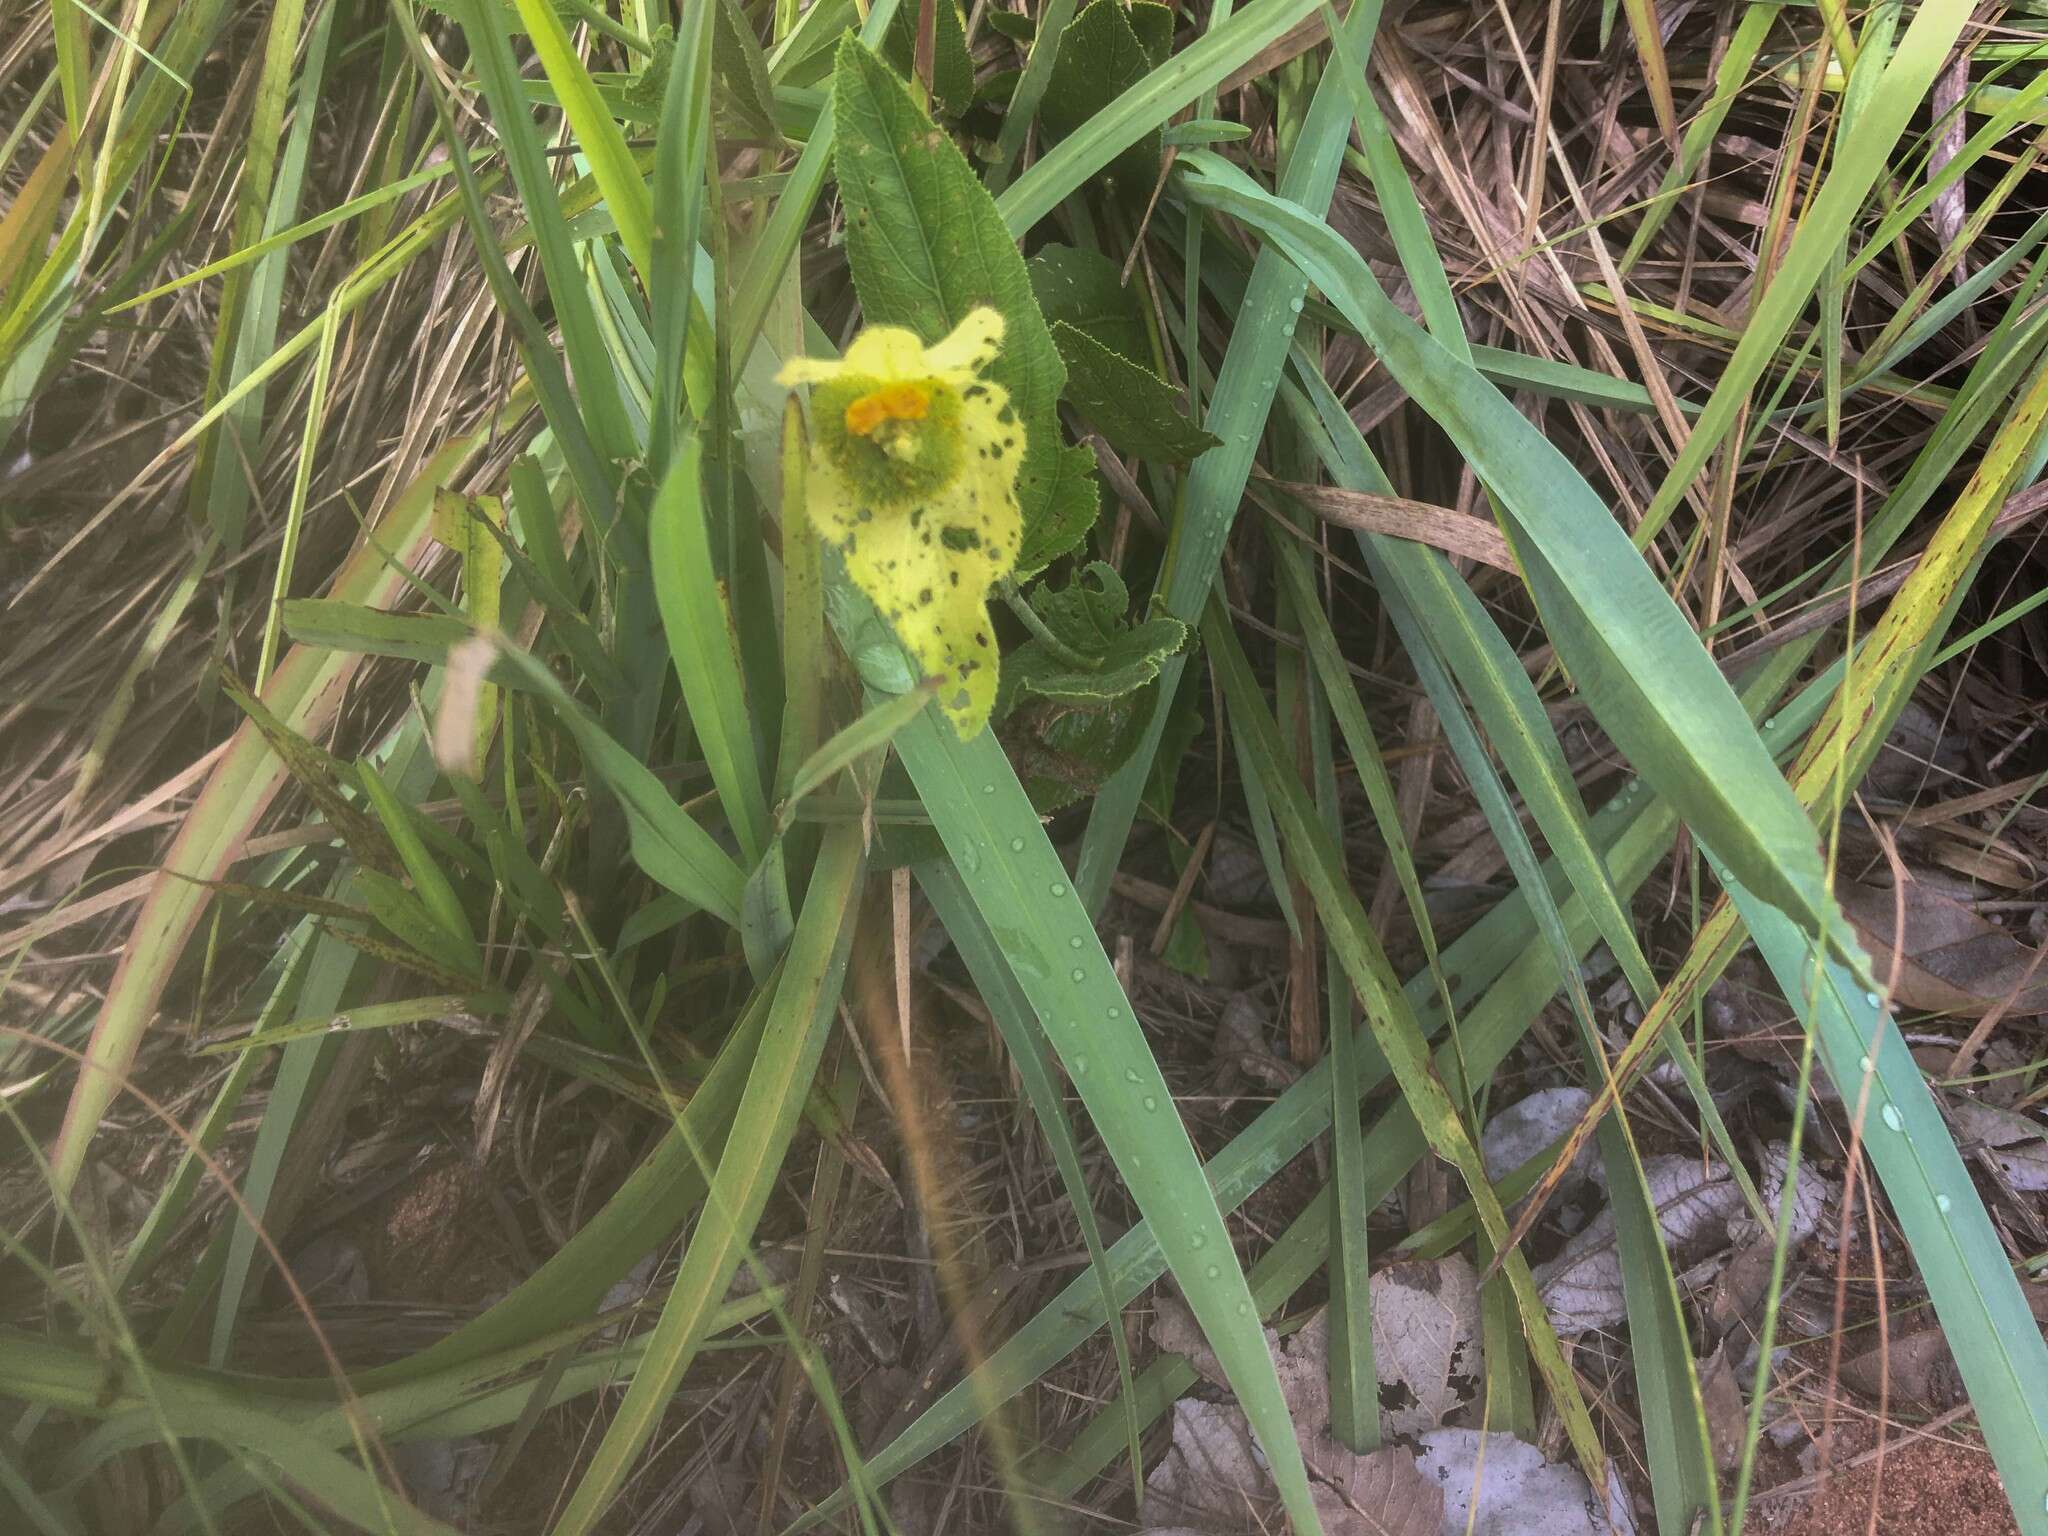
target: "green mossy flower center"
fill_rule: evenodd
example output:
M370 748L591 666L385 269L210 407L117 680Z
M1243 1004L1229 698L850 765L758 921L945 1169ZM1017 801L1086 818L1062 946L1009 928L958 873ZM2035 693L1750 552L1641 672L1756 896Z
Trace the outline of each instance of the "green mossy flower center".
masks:
M817 446L863 504L886 511L928 501L949 486L962 469L966 450L960 417L962 401L956 387L938 380L884 380L870 376L844 375L813 387L812 417ZM921 415L912 407L920 398L923 406Z

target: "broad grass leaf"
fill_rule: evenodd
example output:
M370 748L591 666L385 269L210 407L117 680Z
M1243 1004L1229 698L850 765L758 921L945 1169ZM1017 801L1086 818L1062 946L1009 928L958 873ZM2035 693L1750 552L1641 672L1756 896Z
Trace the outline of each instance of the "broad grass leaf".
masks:
M1183 465L1219 443L1217 438L1188 421L1180 392L1146 367L1111 350L1088 333L1060 320L1051 326L1055 344L1068 370L1067 400L1120 454Z
M1027 448L1017 488L1025 529L1016 575L1020 581L1079 543L1100 509L1092 451L1063 444L1055 411L1066 373L1039 309L1017 245L963 154L914 101L902 80L856 39L848 37L836 57L833 94L837 139L835 162L846 215L848 260L867 321L905 326L930 342L947 335L975 306L992 305L1007 322L1001 353L988 372L1005 389L1025 426Z

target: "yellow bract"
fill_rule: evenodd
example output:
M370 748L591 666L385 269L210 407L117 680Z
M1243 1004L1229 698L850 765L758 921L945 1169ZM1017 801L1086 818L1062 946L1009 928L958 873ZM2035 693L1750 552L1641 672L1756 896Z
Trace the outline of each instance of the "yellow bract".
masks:
M850 576L889 622L922 671L940 679L939 702L964 740L984 726L996 693L998 657L987 610L988 592L1014 566L1022 532L1016 484L1025 438L1005 389L983 376L998 351L1005 324L995 309L971 310L949 336L930 347L901 327L873 326L859 333L841 360L794 359L780 373L779 382L813 384L810 513L818 532L841 550Z

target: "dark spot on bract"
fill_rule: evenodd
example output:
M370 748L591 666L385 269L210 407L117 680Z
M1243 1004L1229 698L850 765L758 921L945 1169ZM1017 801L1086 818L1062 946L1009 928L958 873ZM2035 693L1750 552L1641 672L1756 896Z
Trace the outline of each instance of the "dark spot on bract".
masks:
M920 592L918 600L920 605L930 605L934 599L933 588L925 587Z
M873 510L869 507L862 507L857 510L856 520L862 524L873 520Z

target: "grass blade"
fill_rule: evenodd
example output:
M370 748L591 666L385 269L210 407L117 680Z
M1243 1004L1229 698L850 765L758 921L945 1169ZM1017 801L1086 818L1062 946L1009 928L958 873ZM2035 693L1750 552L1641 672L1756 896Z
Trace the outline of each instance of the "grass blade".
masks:
M1291 1520L1303 1531L1319 1531L1299 1445L1230 1236L1164 1081L1091 923L1006 756L990 731L963 743L934 707L897 735L897 750L976 907L988 923L1139 1206L1150 1220L1181 1289L1231 1382L1263 1448Z
M756 867L766 852L770 833L766 797L758 772L759 757L729 610L717 580L703 500L701 439L694 432L684 439L679 457L656 494L650 521L650 552L655 594L688 714L747 868Z
M553 1529L556 1536L584 1536L596 1529L663 1414L683 1373L702 1345L784 1162L836 1009L859 910L859 882L864 863L860 828L846 825L826 834L729 1137L709 1186L704 1211L641 1364L603 1439Z

